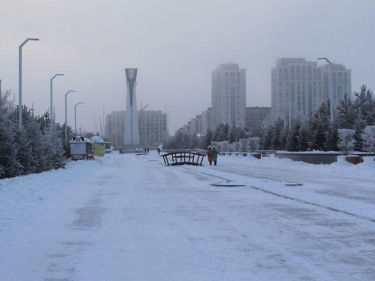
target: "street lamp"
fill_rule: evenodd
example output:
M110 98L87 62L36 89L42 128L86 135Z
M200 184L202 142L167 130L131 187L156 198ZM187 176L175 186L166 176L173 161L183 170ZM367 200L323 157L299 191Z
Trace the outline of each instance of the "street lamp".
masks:
M39 39L35 38L27 38L19 47L19 130L21 130L22 126L22 47L29 41L39 41Z
M319 58L316 60L325 60L330 66L330 77L329 82L330 86L329 87L330 105L330 117L331 125L333 122L333 99L332 95L333 93L332 76L332 64L328 59L324 57L325 58Z
M79 104L84 104L82 102L78 102L75 106L75 135L77 135L77 131L76 118L76 109Z
M52 83L54 78L58 76L64 76L64 74L55 74L50 80L50 105L51 117L50 115L51 121L51 132L53 132L53 101L52 88L53 90Z
M73 90L69 90L65 95L65 141L66 145L68 144L67 137L67 95L71 92L76 92Z

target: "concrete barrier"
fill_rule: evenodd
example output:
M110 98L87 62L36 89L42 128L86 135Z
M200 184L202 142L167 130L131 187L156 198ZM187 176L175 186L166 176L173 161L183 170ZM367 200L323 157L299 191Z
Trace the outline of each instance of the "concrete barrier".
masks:
M281 159L286 158L290 159L294 161L300 161L313 164L330 164L337 161L337 156L343 155L339 153L301 153L295 152L297 153L287 152L276 152L275 156Z
M313 153L299 152L301 153L295 152L282 152L276 151L275 156L281 159L286 158L290 159L294 161L300 161L312 164L330 164L336 162L337 162L337 157L339 156L343 156L343 154L339 153ZM358 164L363 162L363 156L372 156L375 154L360 154L358 155L350 155L346 157L346 161L347 161L354 164Z

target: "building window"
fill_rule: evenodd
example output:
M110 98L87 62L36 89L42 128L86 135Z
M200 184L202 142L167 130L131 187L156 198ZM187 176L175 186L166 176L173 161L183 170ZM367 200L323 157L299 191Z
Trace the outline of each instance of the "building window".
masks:
M297 68L297 80L300 80L300 66L295 67Z
M291 80L294 80L295 78L294 66L291 66Z
M338 73L338 84L342 84L342 73Z
M302 80L306 80L306 67L304 66L302 66Z
M236 73L232 72L230 74L230 84L235 84L235 74Z

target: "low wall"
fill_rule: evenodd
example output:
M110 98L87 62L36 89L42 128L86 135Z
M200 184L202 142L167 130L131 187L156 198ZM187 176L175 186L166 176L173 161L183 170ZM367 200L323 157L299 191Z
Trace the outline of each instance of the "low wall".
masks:
M300 161L312 164L330 164L336 162L337 162L337 158L338 156L342 156L344 154L338 153L301 153L295 152L297 153L287 152L277 152L276 151L275 156L281 159L286 158L290 159L294 161ZM363 156L374 156L374 154L362 153L361 153L353 155L349 155L346 157L346 161L347 161L354 164L358 164L363 162Z
M336 157L341 155L343 154L337 153L290 153L276 152L275 156L281 159L286 158L290 159L294 161L300 161L313 164L330 164L334 162L336 162Z

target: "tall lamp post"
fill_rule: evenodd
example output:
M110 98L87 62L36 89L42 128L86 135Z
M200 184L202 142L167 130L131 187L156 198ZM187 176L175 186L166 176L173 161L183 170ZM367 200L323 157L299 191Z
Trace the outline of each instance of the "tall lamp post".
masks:
M50 107L51 117L50 115L51 121L50 119L51 123L51 132L53 132L53 90L52 83L54 78L58 76L64 76L64 74L55 74L50 80Z
M27 38L19 47L19 130L21 130L22 126L22 47L29 41L39 41L39 39L37 38Z
M73 90L69 90L65 95L65 142L66 146L68 144L67 137L67 95L71 92L76 92Z
M79 104L84 104L82 102L78 102L75 106L75 135L77 135L77 131L76 118L76 109Z
M330 73L329 84L330 84L329 88L330 104L330 117L331 125L333 122L333 98L332 94L333 94L332 75L332 64L330 60L327 60L329 59L324 57L322 58L318 58L318 60L325 60L330 66Z

